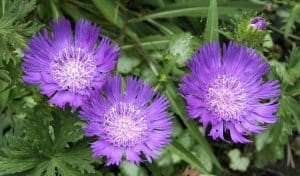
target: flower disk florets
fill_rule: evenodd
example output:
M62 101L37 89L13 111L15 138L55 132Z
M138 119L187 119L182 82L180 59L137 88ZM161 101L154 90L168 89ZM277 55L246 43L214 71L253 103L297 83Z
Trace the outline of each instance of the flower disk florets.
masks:
M142 162L141 155L143 155L150 163L156 156L155 152L160 150L170 142L171 132L171 123L167 112L168 104L167 99L163 96L156 94L150 86L135 78L127 78L126 84L126 88L123 93L121 77L116 76L108 80L107 84L105 84L103 92L92 99L90 103L82 106L81 117L88 122L85 131L86 136L98 136L98 140L92 143L93 156L96 158L100 156L106 156L107 160L107 165L116 164L116 165L120 164L123 155L130 161L134 163Z
M208 85L208 89L206 94L207 106L210 111L216 116L220 118L219 120L229 121L233 119L239 119L247 105L247 101L248 95L244 88L243 88L239 82L239 80L231 76L221 75L222 76L217 76L212 83Z
M269 66L254 49L247 48L231 41L228 46L224 45L222 52L218 43L207 44L201 47L188 64L191 71L191 75L187 75L182 78L183 82L180 86L180 90L187 102L187 110L191 118L200 118L200 122L206 127L211 124L211 129L209 135L215 139L219 138L226 140L224 133L228 131L233 142L251 142L244 137L254 133L260 133L264 128L264 124L277 122L275 114L278 109L277 99L280 95L279 85L277 81L270 80L265 83L262 79L270 70Z
M70 22L63 18L59 18L58 21L54 21L51 25L54 31L49 35L47 30L34 37L30 43L29 41L29 49L25 49L24 63L23 68L25 75L23 78L25 82L39 85L42 93L51 97L50 102L62 108L67 104L69 104L74 108L76 108L84 103L96 92L101 90L106 80L106 78L114 68L118 57L119 48L116 45L110 44L110 40L106 37L103 37L99 43L97 44L100 28L85 20L81 20L76 23L74 35L72 31Z
M57 55L51 63L50 62L51 75L60 88L67 90L73 93L80 93L80 91L87 89L92 86L92 82L97 73L97 69L95 61L92 55L90 55L81 48L75 48L71 47L66 49Z
M119 147L132 147L136 145L140 142L147 138L148 122L146 118L145 114L143 114L142 110L135 107L135 105L129 103L125 103L121 102L121 103L115 105L110 108L104 115L103 130L107 135L110 141L114 146Z

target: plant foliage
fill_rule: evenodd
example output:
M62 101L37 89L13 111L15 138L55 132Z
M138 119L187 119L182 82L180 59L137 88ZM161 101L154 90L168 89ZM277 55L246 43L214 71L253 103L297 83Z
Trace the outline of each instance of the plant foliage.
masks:
M0 5L0 176L91 176L106 175L110 176L171 175L270 175L274 173L281 175L292 175L297 172L296 166L300 164L300 142L299 138L300 128L300 35L299 30L300 4L296 0L286 1L274 0L270 1L244 0L155 0L151 1L139 0L132 1L90 0L83 1L77 0L1 0ZM96 139L84 137L82 130L84 122L79 119L78 110L68 109L61 110L46 102L48 98L41 95L37 86L25 84L22 80L22 61L23 51L31 39L42 27L48 29L50 21L64 15L71 20L73 25L79 18L85 18L100 26L103 34L108 36L121 47L121 54L114 74L135 76L143 79L168 98L170 105L169 112L172 117L173 129L171 144L158 154L158 158L151 163L133 164L124 161L120 166L104 166L105 158L96 159L92 158L90 143ZM272 72L266 77L279 80L281 89L280 106L277 123L270 126L262 133L252 138L253 143L241 145L212 140L197 121L189 120L184 101L178 92L178 85L182 76L188 72L186 65L193 54L202 44L218 40L226 43L231 39L256 49L272 67ZM268 20L268 28L261 32L249 29L249 20L257 15Z

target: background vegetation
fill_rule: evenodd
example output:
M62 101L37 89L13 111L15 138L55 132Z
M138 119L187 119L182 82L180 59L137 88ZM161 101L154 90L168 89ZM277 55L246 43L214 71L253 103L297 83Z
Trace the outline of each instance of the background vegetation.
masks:
M300 88L300 24L300 2L290 0L275 0L269 1L255 0L117 0L1 0L0 7L0 167L0 176L60 176L137 175L183 175L244 175L300 175L300 106L299 102ZM69 109L63 111L47 103L47 97L41 95L36 87L23 83L21 66L22 48L26 47L27 41L42 28L49 28L50 21L64 15L74 22L82 17L101 25L103 35L107 35L121 46L121 55L115 72L122 75L135 75L145 80L167 96L171 104L170 112L173 123L173 143L164 149L160 158L152 163L146 163L135 165L125 162L119 167L105 167L103 158L92 160L89 145L93 139L84 138L81 128L85 123L78 119L77 114ZM213 141L205 133L198 123L187 119L187 114L184 109L185 103L178 93L177 88L181 76L187 72L186 62L201 44L218 39L223 42L234 40L255 48L263 54L273 68L271 76L280 81L282 93L278 115L278 122L259 135L252 138L253 143L245 145ZM243 22L256 15L264 17L270 22L263 36L254 37L246 31L247 26Z

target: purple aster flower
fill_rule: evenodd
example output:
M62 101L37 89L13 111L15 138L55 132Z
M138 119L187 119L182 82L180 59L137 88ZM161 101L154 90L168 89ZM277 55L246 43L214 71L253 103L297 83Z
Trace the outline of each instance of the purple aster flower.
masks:
M275 123L277 119L275 114L278 109L278 105L276 101L280 95L280 91L278 81L272 80L265 82L261 78L270 71L270 67L254 49L247 48L241 45L231 42L226 46L224 44L222 52L218 42L214 43L203 45L188 64L191 71L191 75L187 75L182 78L183 82L180 86L180 90L187 103L187 110L191 118L199 118L205 129L210 123L211 127L209 135L215 139L219 138L226 141L224 137L224 132L229 131L231 139L236 143L240 143L251 142L244 137L254 133L259 133L265 128L264 125L268 123Z
M154 153L161 150L163 146L167 145L170 141L171 133L171 122L167 111L166 111L169 105L167 99L163 96L156 94L150 86L135 78L127 78L125 91L122 85L122 77L116 76L108 80L104 87L104 94L100 94L91 99L90 103L82 106L81 117L88 122L85 131L86 136L97 136L98 140L91 145L93 153L93 157L106 156L108 160L106 165L114 164L119 165L123 155L130 161L134 163L142 162L140 156L142 153L149 162L158 155Z
M100 28L86 20L79 20L76 24L75 31L73 37L70 21L64 18L61 18L57 21L53 21L51 24L53 31L50 35L46 29L33 38L29 45L29 49L25 49L24 63L23 68L25 75L23 78L26 83L38 84L42 94L53 97L48 101L62 108L68 103L75 108L82 105L93 94L101 89L107 77L112 69L114 69L118 56L119 49L116 45L110 44L110 41L108 37L103 37L97 46L97 44Z
M261 17L256 17L254 18L253 18L250 20L250 24L248 24L252 27L253 27L258 30L261 31L265 30L267 26L267 23L265 19Z

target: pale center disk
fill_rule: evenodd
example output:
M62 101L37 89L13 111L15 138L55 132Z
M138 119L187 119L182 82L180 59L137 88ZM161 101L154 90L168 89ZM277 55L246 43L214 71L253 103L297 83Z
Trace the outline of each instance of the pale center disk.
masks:
M141 111L137 109L134 105L122 103L120 104L115 106L107 113L105 115L104 130L107 135L109 138L110 142L117 146L128 147L135 146L138 142L143 140L144 135L148 128L147 120L146 120L144 115L142 115Z
M239 119L240 116L247 105L247 99L248 95L242 86L238 79L229 76L223 75L222 76L218 76L208 88L206 96L206 100L208 108L211 112L221 119L226 121L234 119Z
M97 69L92 56L86 54L80 49L75 50L76 49L65 50L56 57L51 64L51 74L53 78L61 89L68 90L72 92L78 92L87 88L91 86L93 80L97 72Z

